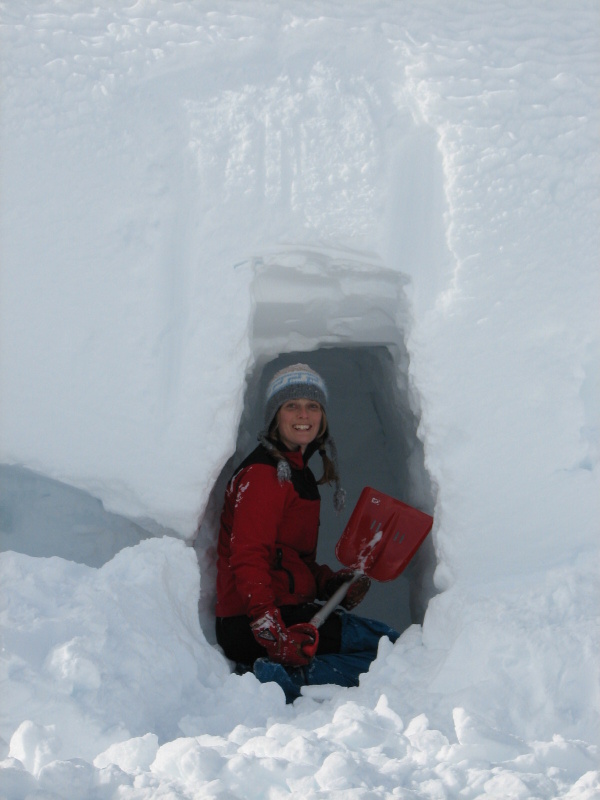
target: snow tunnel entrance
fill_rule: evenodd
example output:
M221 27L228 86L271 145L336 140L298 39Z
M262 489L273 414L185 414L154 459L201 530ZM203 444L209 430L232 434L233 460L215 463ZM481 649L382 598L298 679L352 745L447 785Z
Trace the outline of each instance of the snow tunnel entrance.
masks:
M430 480L424 465L423 447L417 435L420 405L408 378L409 357L404 339L409 320L407 299L404 292L405 278L374 260L349 253L284 250L255 261L254 297L255 301L251 343L254 362L247 373L244 407L238 430L236 452L227 463L215 487L203 525L211 527L214 542L225 485L236 465L256 446L256 435L263 425L264 391L275 370L297 362L306 362L321 374L329 387L328 421L338 447L341 482L347 493L346 509L338 517L332 508L332 487L322 486L321 522L318 561L338 568L334 548L363 487L368 485L433 514L434 499ZM433 592L434 548L429 536L405 573L393 582L373 585L358 613L377 618L402 631L413 623L420 623ZM320 458L311 459L311 469L320 477Z

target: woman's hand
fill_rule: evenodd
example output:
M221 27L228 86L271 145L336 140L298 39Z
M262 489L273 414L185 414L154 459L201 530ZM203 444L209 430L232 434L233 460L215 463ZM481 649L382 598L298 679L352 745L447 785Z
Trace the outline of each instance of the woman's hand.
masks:
M306 666L315 655L318 647L319 636L317 628L309 623L299 623L288 627L284 624L278 608L271 609L251 623L251 629L256 640L267 652L269 659L286 666Z
M355 580L349 588L347 593L340 604L347 610L351 610L357 606L363 600L371 585L371 580L367 575L362 575ZM326 583L326 599L329 599L342 584L353 580L355 574L354 570L345 568L338 571Z

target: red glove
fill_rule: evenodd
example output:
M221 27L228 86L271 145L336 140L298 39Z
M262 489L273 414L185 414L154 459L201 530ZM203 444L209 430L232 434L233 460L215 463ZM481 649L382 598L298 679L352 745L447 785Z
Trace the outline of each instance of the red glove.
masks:
M351 610L357 606L363 600L371 585L371 580L367 575L362 575L353 582L348 591L341 604L346 610ZM335 573L326 583L326 599L332 596L341 584L345 583L353 579L355 572L351 569L341 569Z
M270 660L288 666L303 666L309 664L317 651L319 636L317 628L309 623L299 623L288 627L284 624L278 609L273 608L251 623L251 628L256 641L265 648Z

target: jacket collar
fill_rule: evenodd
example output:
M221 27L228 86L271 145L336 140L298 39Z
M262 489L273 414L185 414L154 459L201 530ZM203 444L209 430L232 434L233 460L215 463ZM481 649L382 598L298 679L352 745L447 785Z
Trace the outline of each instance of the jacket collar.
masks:
M301 469L305 467L312 455L317 451L318 447L315 441L308 444L303 454L300 450L290 450L281 442L270 439L269 440L286 458L294 469Z

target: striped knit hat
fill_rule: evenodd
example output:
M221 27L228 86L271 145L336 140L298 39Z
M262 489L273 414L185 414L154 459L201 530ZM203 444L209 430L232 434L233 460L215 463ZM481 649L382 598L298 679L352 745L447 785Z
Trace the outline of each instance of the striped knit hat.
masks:
M269 384L266 392L265 423L268 428L281 405L289 400L302 398L317 401L326 410L328 395L325 383L321 376L305 364L295 364L281 370L274 375Z
M327 408L328 393L326 385L322 377L306 364L299 363L287 367L277 372L268 384L265 399L265 428L258 434L258 439L264 447L272 453L277 450L268 439L268 431L280 407L289 400L296 399L306 399L318 401L325 412ZM278 458L277 474L281 483L291 479L291 468L289 462L284 458ZM338 466L337 449L333 438L327 429L324 442L328 449L337 474L339 473ZM334 493L334 508L339 512L344 506L346 492L339 486L339 480L336 480L336 489Z

